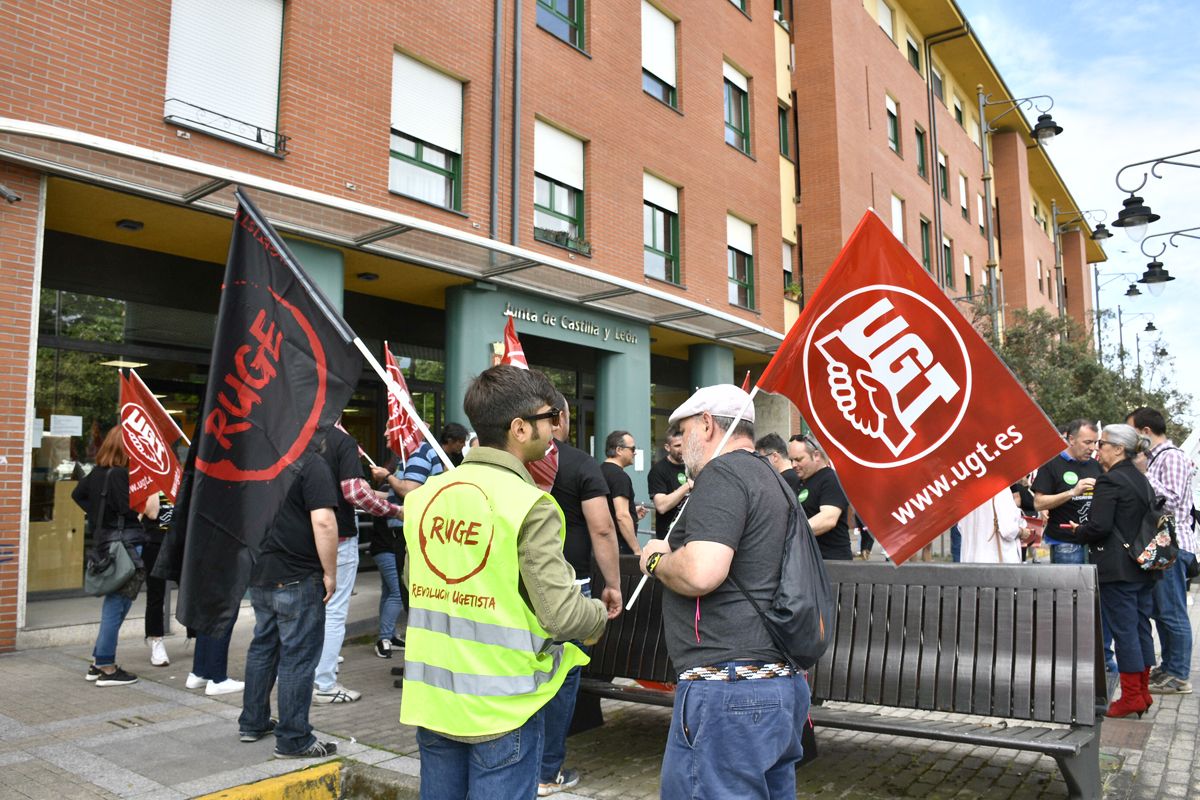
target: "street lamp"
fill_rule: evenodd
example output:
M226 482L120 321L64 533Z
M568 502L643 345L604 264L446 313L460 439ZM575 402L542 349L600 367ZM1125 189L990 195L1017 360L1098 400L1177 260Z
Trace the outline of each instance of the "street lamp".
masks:
M1049 113L1055 101L1048 95L1031 96L1025 98L993 100L991 95L985 93L982 84L977 84L977 96L980 127L980 141L982 168L981 180L984 188L984 220L987 255L986 271L989 279L989 311L994 340L999 341L1001 307L997 296L999 284L998 266L993 237L992 206L992 175L990 166L989 147L989 135L997 130L994 126L1000 119L1017 109L1036 109L1039 114L1038 120L1033 129L1033 135L1036 143L1044 148L1053 138L1062 133L1062 128L1054 122ZM990 120L986 117L986 110L989 106L1010 106Z
M1200 153L1200 149L1175 154L1129 164L1119 169L1115 178L1117 189L1130 195L1123 202L1123 207L1113 225L1124 229L1131 240L1140 243L1145 236L1147 225L1160 219L1137 193L1145 186L1151 176L1161 180L1158 170L1161 165L1169 165L1196 168L1200 168L1200 163L1177 160ZM1140 183L1130 188L1121 185L1121 174L1130 168L1151 165L1144 172Z
M1095 289L1095 304L1093 318L1097 347L1098 360L1103 364L1103 339L1100 322L1102 318L1100 298L1100 291L1102 287L1118 280L1137 279L1136 273L1118 273L1107 276L1107 279L1101 282L1099 268L1099 264L1093 264L1093 282ZM1142 295L1135 283L1131 283L1125 293L1125 297L1136 297Z
M1150 319L1145 328L1142 332L1157 332L1158 330L1153 323L1154 314L1149 312L1140 312L1127 315L1123 315L1122 309L1119 304L1117 308L1119 343L1119 354L1120 371L1123 376L1125 373L1125 351L1123 343L1123 327L1126 316L1130 320L1149 317ZM1139 337L1141 332L1135 334L1135 340Z
M1200 231L1200 226L1151 235L1141 242L1140 248L1143 254L1152 259L1148 265L1145 272L1138 282L1147 285L1152 295L1159 296L1164 291L1166 283L1174 279L1165 268L1159 258L1165 253L1168 246L1179 247L1174 240L1178 237L1200 239L1200 235L1196 235L1195 231ZM1157 253L1151 253L1146 250L1146 244L1155 238L1167 238Z
M1074 225L1080 222L1086 222L1098 217L1101 221L1089 235L1095 240L1099 233L1099 239L1111 238L1111 234L1102 224L1107 215L1102 209L1093 209L1082 211L1075 209L1059 209L1056 199L1052 199L1052 216L1054 227L1053 243L1054 247L1058 312L1060 317L1065 315L1064 281L1062 255L1061 234L1067 232ZM1061 216L1070 217L1060 225L1057 219Z

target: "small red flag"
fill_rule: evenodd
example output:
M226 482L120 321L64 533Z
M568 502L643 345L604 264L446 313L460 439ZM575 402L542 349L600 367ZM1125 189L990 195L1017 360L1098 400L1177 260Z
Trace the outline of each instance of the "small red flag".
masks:
M504 353L500 363L509 365L524 369L529 369L520 341L517 336L513 319L510 315L506 324L504 332Z
M119 415L125 450L129 460L129 502L131 509L144 510L148 499L162 491L173 503L176 498L183 472L169 444L179 438L178 429L173 423L164 431L162 420L170 421L169 416L140 380L133 380L120 373L120 411Z
M875 213L867 212L757 383L762 390L784 394L797 406L824 447L853 506L896 563L900 563L1002 489L1053 457L1063 446L1055 428L973 327Z
M554 484L559 465L559 455L556 443L552 439L544 457L534 462L528 462L526 466L537 487L549 493Z
M746 374L741 386L742 391L749 393L752 385L751 382L751 371L747 370Z
M389 392L387 400L388 410L388 418L385 434L387 445L395 454L405 460L421 446L422 438L419 429L399 398ZM385 363L388 376L394 379L406 396L411 398L403 375L394 356L385 342Z

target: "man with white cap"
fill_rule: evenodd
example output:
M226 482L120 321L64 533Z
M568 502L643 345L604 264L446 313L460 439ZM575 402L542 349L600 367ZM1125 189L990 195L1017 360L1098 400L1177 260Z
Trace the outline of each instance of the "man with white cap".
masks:
M770 463L754 452L754 410L747 393L730 384L701 388L670 415L670 424L679 426L683 436L683 461L695 484L668 541L653 539L642 549L641 570L663 584L663 616L665 639L672 663L680 673L661 775L661 797L668 799L700 796L754 798L795 798L795 768L802 756L801 736L811 698L804 675L793 673L773 643L760 615L733 582L735 578L763 609L769 606L778 586L781 560L792 500ZM718 453L716 448L732 426L732 434Z

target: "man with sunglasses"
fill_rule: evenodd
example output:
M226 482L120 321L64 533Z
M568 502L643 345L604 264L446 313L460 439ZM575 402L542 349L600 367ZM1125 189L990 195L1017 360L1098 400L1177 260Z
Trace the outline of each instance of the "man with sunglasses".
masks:
M1038 470L1032 485L1035 508L1039 511L1049 510L1045 539L1051 546L1051 563L1082 564L1085 560L1085 545L1053 541L1053 533L1073 524L1080 525L1087 523L1096 479L1103 474L1103 469L1093 457L1099 435L1095 424L1085 419L1076 419L1067 424L1065 436L1066 449Z
M605 451L606 459L600 466L609 488L609 509L618 532L619 553L640 555L641 548L637 535L638 522L646 511L635 505L632 481L625 470L634 463L637 449L634 439L628 431L618 430L610 433L605 439Z
M608 616L601 600L585 598L574 584L575 574L563 556L564 518L550 495L537 488L524 464L541 459L560 414L549 382L526 370L502 364L483 371L468 387L463 407L479 439L456 471L436 476L405 496L405 538L410 553L408 578L410 597L405 670L400 722L416 726L420 752L422 798L533 797L537 794L544 737L544 710L572 668L587 663L588 658L570 639L594 644L603 631Z

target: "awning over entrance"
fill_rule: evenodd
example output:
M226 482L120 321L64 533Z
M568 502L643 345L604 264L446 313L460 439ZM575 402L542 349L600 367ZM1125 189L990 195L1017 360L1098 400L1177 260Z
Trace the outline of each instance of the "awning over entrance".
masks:
M237 185L250 190L257 205L281 231L535 294L571 302L712 341L769 355L783 338L782 333L683 298L572 263L412 217L252 175L68 129L0 117L0 158L41 171L157 200L232 217L236 206L232 191Z

